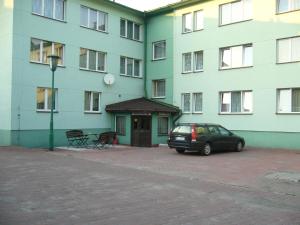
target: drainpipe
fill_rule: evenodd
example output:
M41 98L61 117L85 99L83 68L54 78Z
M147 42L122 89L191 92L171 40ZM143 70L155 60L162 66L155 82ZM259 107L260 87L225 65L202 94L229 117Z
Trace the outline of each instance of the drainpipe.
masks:
M148 97L147 88L147 23L146 12L144 12L144 96L147 100Z
M178 114L173 120L173 127L174 127L177 120L180 119L181 115L182 117L182 110L180 110Z

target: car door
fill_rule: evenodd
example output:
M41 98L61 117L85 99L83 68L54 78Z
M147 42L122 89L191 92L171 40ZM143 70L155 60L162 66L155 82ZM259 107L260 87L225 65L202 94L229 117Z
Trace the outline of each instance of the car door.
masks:
M223 149L221 150L230 150L234 147L236 143L234 142L236 142L235 138L230 131L229 131L223 127L221 126L216 127L218 128L220 135L220 141L222 144L221 148Z
M221 136L218 128L216 127L218 126L212 125L208 125L207 127L209 134L209 141L211 142L213 150L216 151L220 150L221 149L222 149L223 144L222 140L222 136Z

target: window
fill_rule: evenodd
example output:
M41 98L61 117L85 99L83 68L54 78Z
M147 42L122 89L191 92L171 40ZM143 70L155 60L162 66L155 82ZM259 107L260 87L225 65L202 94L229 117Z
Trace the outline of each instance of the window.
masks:
M203 71L203 51L196 51L198 52L190 53L184 53L183 56L183 73L189 73L194 71L195 72ZM193 59L194 57L194 61Z
M233 92L223 92L220 94L221 100L220 112L223 113L252 113L253 103L252 91L235 91Z
M194 52L194 70L195 72L199 71L203 71L203 51L196 51L198 52Z
M156 98L164 98L165 96L165 80L153 80L153 97Z
M135 77L141 77L141 60L125 57L121 56L120 59L120 74L123 75Z
M278 101L277 106L278 104L277 112L280 113L300 113L300 88L292 88L290 89L278 89L277 92L277 96Z
M153 43L153 60L158 60L167 58L166 57L166 41L161 41Z
M33 0L32 3L32 13L35 14L46 17L51 18L57 20L61 20L63 21L65 17L65 1L63 0Z
M277 11L278 13L282 13L296 10L300 9L300 0L277 0Z
M168 116L159 116L158 119L158 135L168 135L168 129L169 131L168 124Z
M125 136L126 134L126 117L124 116L116 116L116 132L118 135Z
M81 6L80 11L80 24L81 26L96 30L104 32L108 32L107 31L108 14L104 12L103 12L93 9L83 6Z
M120 22L120 36L133 40L141 41L140 40L140 31L141 33L140 25L131 21L125 19L121 19Z
M190 103L190 97L191 97L190 93L183 93L182 96L182 109L183 113L190 113L190 109L191 103L190 105L191 101Z
M277 63L281 63L294 62L300 61L300 37L292 37L294 38L289 38L277 40Z
M192 72L192 53L184 53L183 56L183 71L184 73L191 72Z
M242 21L248 20L252 18L252 0L239 0L241 1L237 1L221 5L220 6L220 25L224 25Z
M204 25L203 11L201 9L200 11L196 11L193 13L188 13L183 15L182 18L182 32L184 33L188 33L193 31L197 31L203 29Z
M49 56L55 54L53 55L57 55L61 58L58 61L58 65L63 67L64 59L64 49L65 45L63 44L51 42L33 38L31 38L30 60L32 62L40 63L49 64L49 58L46 58Z
M220 65L220 69L226 69L244 67L248 67L253 65L253 49L252 44L247 44L245 45L237 46L222 48L220 50L220 56L221 60Z
M202 113L202 101L203 101L202 97L202 93L193 93L193 113Z
M102 93L97 92L85 91L84 102L84 111L87 112L94 112L99 113L101 111L100 108L100 94Z
M46 88L38 87L37 90L37 110L40 111L49 111L51 110L52 102L52 89L50 88ZM54 89L55 95L54 101L54 105L53 109L56 110L57 110L57 89Z
M86 49L84 48L80 48L80 69L90 70L95 71L102 72L106 72L106 53L98 51Z

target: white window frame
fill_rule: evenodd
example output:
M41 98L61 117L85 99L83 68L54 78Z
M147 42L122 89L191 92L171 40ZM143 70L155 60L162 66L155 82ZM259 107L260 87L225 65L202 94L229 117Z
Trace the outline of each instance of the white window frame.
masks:
M82 7L83 8L87 8L88 10L88 19L87 17L88 25L86 26L81 24L81 20L80 22L80 26L86 28L94 30L101 32L108 33L108 13L102 11L82 5L80 5L80 11ZM97 12L97 20L96 29L93 28L89 26L90 22L90 11L92 10ZM99 27L99 14L101 13L105 15L105 30L100 30Z
M195 58L191 61L194 63L193 68L194 72L203 72L204 70L204 51L202 50L198 50L200 51L195 51L193 54L193 58ZM198 52L202 52L202 69L198 69L197 71L196 67L197 63L196 65L196 53L200 53Z
M79 61L79 68L82 70L94 71L95 72L106 73L107 71L107 53L105 52L94 50L80 47L82 48L79 49L85 49L87 53L87 55L86 68L82 67L81 68L80 62L80 58ZM90 69L89 68L89 51L93 51L96 52L96 61L95 66L96 64L96 70ZM102 71L103 70L98 70L98 60L99 56L98 55L100 54L104 54L105 58L104 56L104 70Z
M193 23L194 21L193 27L194 31L200 31L204 29L204 10L196 10L198 11L194 11L193 16L194 16ZM197 14L200 13L202 14L202 23L200 28L197 28Z
M101 113L101 92L93 91L84 91L84 112L87 113ZM98 94L99 102L98 101L99 109L98 111L94 111L93 108L93 94ZM91 95L89 108L91 110L85 110L85 93L87 92L91 94L89 95Z
M251 16L249 16L249 18L245 15L248 15L244 13L246 9L244 8L248 5L244 3L247 0L237 0L239 1L234 1L227 3L226 3L219 5L219 25L222 26L237 23L247 21L252 19L253 17L253 4L252 0L250 0L251 6L251 10L250 12ZM234 4L240 4L238 3L242 4L242 8L241 12L242 14L242 18L239 20L233 20L233 16L232 7ZM223 13L222 8L225 6L230 6L230 22L224 23L222 23Z
M287 0L288 2L288 9L285 11L279 11L280 7L279 6L280 0L276 0L276 6L277 4L276 10L277 14L288 13L286 12L291 12L295 11L300 10L300 3L298 7L297 9L297 5L294 3L298 0Z
M182 15L182 33L184 34L193 32L203 30L204 28L204 10L201 9L193 12L189 12ZM189 15L191 16L191 25L190 23L191 29L188 31L186 31L186 16ZM202 23L198 29L197 26L197 17L198 13L201 13L202 19Z
M187 52L182 54L182 73L184 74L188 73L192 73L203 72L204 70L204 51L202 50L198 50L200 51L191 52ZM200 53L198 52L202 52L202 68L197 70L196 67L197 63L196 65L196 53ZM187 54L191 54L191 69L189 70L185 70L185 57Z
M183 114L187 114L191 113L191 103L192 105L191 96L192 96L191 93L182 93L181 96L181 104L182 112ZM185 95L189 95L189 109L190 110L186 111L184 105Z
M65 44L60 43L56 42L46 41L48 40L43 40L36 38L31 38L31 40L34 39L40 41L40 54L39 61L32 60L30 56L30 61L30 62L43 64L48 65L50 64L48 63L44 63L43 60L43 52L44 42L50 42L51 44L51 54L54 55L55 53L55 47L54 49L55 44L61 44L63 47L63 51L62 55L63 54L62 58L60 58L60 59L62 63L63 64L59 64L58 62L58 66L62 66L62 67L64 66L65 50ZM31 50L30 51L30 55L31 55ZM31 46L29 47L31 48Z
M192 73L193 71L193 53L191 52L186 52L188 53L183 53L182 56L182 73ZM191 59L190 65L191 63L190 70L185 70L186 68L185 69L186 56L189 55L190 55L190 61Z
M63 1L63 19L60 19L56 18L56 1L58 0L53 0L53 9L52 7L53 12L53 16L51 17L45 16L45 0L40 0L42 5L42 9L41 11L42 13L40 14L36 12L33 12L33 8L34 0L32 0L32 14L40 16L47 18L48 18L60 21L65 21L66 13L66 0Z
M129 57L123 56L121 56L120 59L120 75L125 76L137 78L139 78L143 77L142 74L142 60ZM133 60L132 75L128 74L127 73L127 61L128 59L132 59ZM134 74L135 68L135 61L138 61L139 63L139 76L135 76ZM122 73L121 70L121 58L124 58L125 60L125 73Z
M294 59L293 56L293 46L294 48L293 41L295 39L299 39L300 42L300 36L294 36L296 37L291 37L279 39L278 38L276 43L277 49L277 55L276 60L277 64L289 63L300 62L300 56L299 59ZM288 48L289 52L288 52L289 54L289 60L285 61L279 61L280 56L279 58L280 53L279 44L280 41L289 41L289 50Z
M165 98L166 96L166 80L164 79L159 79L157 80L153 80L152 83L153 89L152 87L153 93L152 98L160 99L161 98ZM164 82L164 95L160 96L158 94L158 83L160 82Z
M126 18L121 18L120 21L120 36L124 38L126 38L130 40L141 41L141 33L142 33L141 31L142 25L138 23L134 22L130 20L124 19ZM129 38L128 36L127 29L128 25L128 22L132 22L133 24L133 31L132 29L133 34L133 38ZM122 35L121 32L121 20L125 21L125 35ZM136 39L135 36L135 25L138 25L139 27L139 39Z
M52 108L48 109L48 91L51 90L52 90L52 88L46 87L37 87L36 92L36 111L39 112L50 112ZM44 89L44 109L38 109L37 106L37 90L38 88L43 89ZM55 103L54 108L56 108L52 111L57 112L58 110L58 89L56 88L54 88L55 94Z
M300 114L300 110L295 112L292 111L293 105L293 99L292 94L293 90L298 89L300 89L300 87L296 88L281 88L277 89L277 105L276 110L277 114ZM287 91L288 96L289 98L289 102L284 106L289 108L289 110L280 110L281 105L282 106L280 102L281 100L281 94L280 96L281 91Z
M203 93L201 92L196 92L191 95L193 95L192 104L192 112L196 114L199 113L197 114L201 114L203 113ZM202 110L200 111L196 111L195 106L196 106L195 102L196 104L196 96L197 94L201 94L201 101L202 99L201 104L201 108Z
M219 68L221 70L231 69L238 68L245 68L252 67L253 65L253 44L251 43L246 44L233 46L224 47L220 48L219 53L220 57ZM241 55L241 59L242 64L237 66L233 66L233 59L234 57L232 53L233 53L233 49L237 49L235 48L242 48ZM222 66L224 50L225 50L229 49L230 53L230 65L228 66ZM249 65L245 64L245 53L246 53L245 49L251 47L252 51L251 65Z
M192 12L188 12L190 13L186 13L182 15L182 33L189 33L193 32L194 28L194 17ZM186 27L186 22L187 22L186 18L188 15L191 16L191 22L190 20L191 24L190 25L191 29L188 31L186 31L187 25Z
M152 60L154 61L158 60L162 60L166 59L167 51L166 53L167 47L167 45L166 40L160 40L162 41L153 42L152 45ZM165 43L165 55L164 57L156 58L155 57L155 45L160 43Z
M243 91L228 91L220 92L219 97L220 95L219 112L221 114L252 114L253 112L253 91L251 90L245 90ZM240 92L241 96L241 111L239 112L233 112L231 111L232 107L230 106L232 105L231 98L232 100L231 95L234 92ZM222 103L223 105L222 98L223 94L229 94L229 98L230 102L228 103L229 105L229 111L222 111ZM251 103L250 101L251 107L252 108L248 111L245 110L244 105L246 104L245 99L245 93L251 93Z

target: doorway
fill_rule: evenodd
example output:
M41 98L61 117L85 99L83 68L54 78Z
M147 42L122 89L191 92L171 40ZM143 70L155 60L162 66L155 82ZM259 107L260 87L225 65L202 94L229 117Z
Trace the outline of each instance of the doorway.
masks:
M132 146L145 147L150 147L152 146L151 139L151 124L152 118L151 120L151 115L147 116L140 116L134 115L136 116L132 116L132 126L131 144Z

